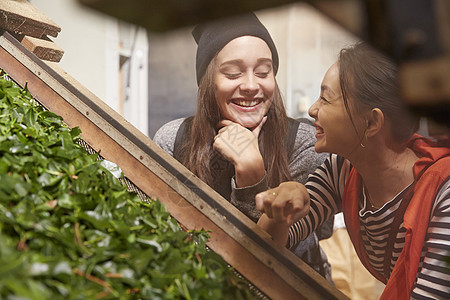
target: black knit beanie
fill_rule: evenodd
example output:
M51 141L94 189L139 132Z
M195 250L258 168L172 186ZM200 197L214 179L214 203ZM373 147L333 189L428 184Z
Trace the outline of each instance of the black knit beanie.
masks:
M274 74L277 73L279 61L277 51L274 43L269 33L262 23L259 20L254 13L250 13L229 18L211 22L199 24L193 29L192 34L198 46L197 48L196 61L196 69L197 83L199 84L201 79L205 73L208 65L217 53L232 40L238 37L245 36L254 36L263 39L271 50L272 56Z

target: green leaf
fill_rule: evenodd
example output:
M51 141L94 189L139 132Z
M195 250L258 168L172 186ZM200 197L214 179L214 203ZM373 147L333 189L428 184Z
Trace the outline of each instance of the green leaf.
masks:
M143 244L155 247L158 252L160 252L162 251L162 247L161 247L160 243L156 242L154 237L145 236L141 236L136 238L136 241Z
M83 212L80 212L78 216L81 219L83 219L91 223L92 226L97 229L103 230L109 227L109 220L95 211L87 211Z

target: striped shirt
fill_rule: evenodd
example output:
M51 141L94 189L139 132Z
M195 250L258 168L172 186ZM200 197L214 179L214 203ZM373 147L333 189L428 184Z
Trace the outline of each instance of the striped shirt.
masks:
M437 193L431 212L431 218L421 255L417 277L411 295L411 299L450 299L450 180L447 179ZM320 224L332 215L342 211L342 197L346 181L352 167L349 161L336 155L332 154L309 178L306 186L311 196L311 209L309 214L291 227L289 234L289 246L295 245L297 241L303 239ZM375 270L383 274L385 252L390 228L397 210L409 187L407 187L383 206L375 211L370 209L363 194L360 204L359 214L361 227L362 241L370 262ZM390 265L391 273L404 246L405 230L402 223L399 228L391 257Z

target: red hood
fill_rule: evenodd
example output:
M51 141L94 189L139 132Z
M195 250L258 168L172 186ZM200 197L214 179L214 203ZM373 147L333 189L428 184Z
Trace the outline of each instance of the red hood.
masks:
M428 139L417 134L414 134L408 142L408 146L414 150L417 153L421 155L421 158L415 163L414 168L414 179L428 166L441 158L445 157L450 155L450 149L446 147L436 147L435 143Z

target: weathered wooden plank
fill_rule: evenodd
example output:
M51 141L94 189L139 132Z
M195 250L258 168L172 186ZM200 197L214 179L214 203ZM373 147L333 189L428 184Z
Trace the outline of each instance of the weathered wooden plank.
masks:
M57 24L26 0L0 0L0 27L10 32L27 35L34 37L39 38L45 35L56 37L61 30L61 29Z
M22 45L39 58L43 60L54 62L59 62L64 54L64 50L57 45L57 44L50 40L41 38L36 38L28 36L23 36L20 41L21 41Z
M28 82L28 90L48 109L62 116L70 127L77 126L82 129L82 138L105 158L118 164L128 178L150 197L158 199L165 204L168 210L178 221L189 229L203 229L211 230L211 238L208 243L209 247L219 254L258 288L272 299L347 299L344 295L292 253L286 249L275 244L268 234L263 231L237 209L170 156L103 102L63 71L51 68L33 55L8 33L4 33L0 38L0 66L17 82L22 85Z

